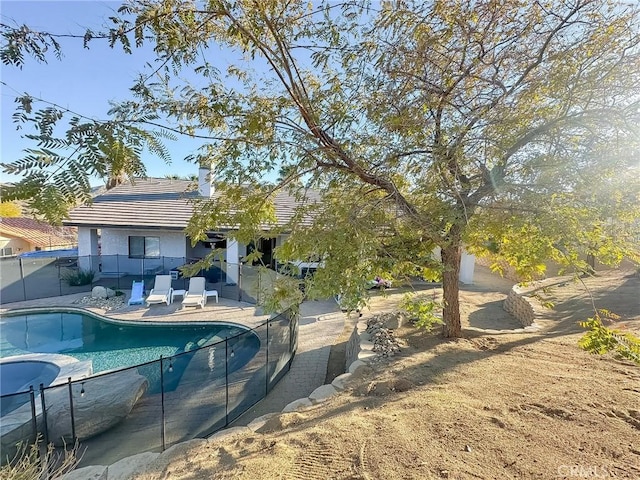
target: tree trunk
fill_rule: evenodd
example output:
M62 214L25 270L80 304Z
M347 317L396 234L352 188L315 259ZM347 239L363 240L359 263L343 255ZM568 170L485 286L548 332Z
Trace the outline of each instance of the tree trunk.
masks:
M461 337L461 324L459 302L459 277L462 247L454 244L441 249L441 260L444 266L443 279L443 296L444 300L443 317L444 322L443 331L445 337L450 338L456 338Z

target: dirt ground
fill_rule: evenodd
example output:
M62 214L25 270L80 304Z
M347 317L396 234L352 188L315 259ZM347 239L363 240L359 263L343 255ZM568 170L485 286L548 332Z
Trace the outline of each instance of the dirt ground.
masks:
M135 477L139 480L176 479L463 479L640 478L640 367L614 358L590 355L576 347L583 330L575 323L593 313L590 297L581 282L561 282L544 295L556 304L539 323L543 329L534 333L512 333L520 325L500 308L510 285L499 281L491 290L481 286L462 289L461 296L465 338L449 341L396 320L388 325L405 344L399 354L358 370L343 393L317 406L271 418L260 431L177 451L169 465L157 463ZM640 279L629 272L606 272L584 281L598 308L606 308L623 316L616 326L640 334ZM391 311L401 297L399 293L375 299L363 319L382 311ZM486 328L502 330L500 334L482 332Z

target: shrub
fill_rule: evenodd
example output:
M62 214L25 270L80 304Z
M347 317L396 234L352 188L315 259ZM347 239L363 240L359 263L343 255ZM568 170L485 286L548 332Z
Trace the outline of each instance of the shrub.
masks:
M263 301L262 305L266 313L278 313L282 312L288 308L293 308L297 313L300 304L303 300L303 294L299 289L298 280L287 277L282 277L274 280L271 291L266 292L262 295Z
M61 274L61 279L66 282L70 286L81 286L91 284L93 281L96 273L92 270L85 270L79 269L77 270L70 270L65 272Z
M13 459L7 461L7 463L0 466L0 478L4 480L53 480L62 479L64 475L74 469L77 465L79 461L77 454L77 444L72 449L59 452L55 451L53 444L49 444L45 453L39 454L40 444L39 440L31 444L23 442L18 446L18 450Z
M410 319L418 328L422 328L430 332L436 324L443 324L440 312L442 312L442 303L431 299L425 295L406 294L400 304L400 308L404 310Z
M631 360L640 366L640 339L632 334L616 329L612 329L604 326L602 321L603 317L611 321L618 320L620 317L606 310L598 310L593 317L587 319L587 321L579 322L581 326L590 330L578 341L579 346L590 353L601 355L612 351L616 357Z

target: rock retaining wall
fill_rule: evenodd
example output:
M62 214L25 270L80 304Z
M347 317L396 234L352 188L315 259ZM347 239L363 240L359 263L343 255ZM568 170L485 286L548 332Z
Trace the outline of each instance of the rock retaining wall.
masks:
M518 320L523 327L529 326L533 324L535 320L535 313L534 308L529 298L521 292L519 285L514 285L512 288L503 304L504 311L506 311Z
M503 305L504 310L516 318L524 328L535 324L536 319L543 316L545 308L538 299L543 295L546 288L571 281L572 277L567 276L565 277L556 277L529 283L524 285L520 284L514 285L508 295Z
M360 351L360 335L358 331L358 326L356 325L353 330L347 342L345 356L345 371L348 371L349 366L358 359L358 355Z

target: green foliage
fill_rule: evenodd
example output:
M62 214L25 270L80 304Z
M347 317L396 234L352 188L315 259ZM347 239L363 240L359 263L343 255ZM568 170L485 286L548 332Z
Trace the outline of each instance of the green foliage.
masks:
M64 281L70 286L82 286L91 284L93 281L96 273L92 270L74 269L70 269L72 270L67 270L61 273L60 277Z
M142 74L131 89L134 98L113 106L113 120L101 123L73 116L66 136L54 136L67 110L49 106L33 112L39 100L27 95L17 98L16 123L36 127L35 146L21 159L4 166L6 171L26 175L7 198L27 198L50 218L62 219L52 210L86 200L89 173L115 177L143 174L140 152L143 144L165 158L157 137L174 133L202 138L202 148L190 158L196 164L215 165L217 198L194 202L195 213L186 231L195 242L212 229L237 230L232 236L243 244L267 234L291 233L275 255L283 261L319 257L323 263L307 293L314 298L337 294L366 299L365 284L376 275L395 280L413 276L436 276L456 270L459 250L490 251L514 267L524 279L541 275L549 258L576 269L586 268L580 255L590 254L613 264L633 254L632 240L638 237L640 178L637 168L640 83L640 14L638 5L587 0L534 2L524 8L522 1L478 2L408 0L396 9L386 2L373 11L361 2L221 1L204 2L196 8L187 0L133 0L118 10L104 33L85 32L82 42L103 38L127 51L148 41L158 57L152 80ZM41 60L52 37L4 27L3 62L19 66L25 53ZM452 307L444 310L447 333L460 334L460 314ZM453 297L459 285L453 275L443 275L443 289ZM231 67L216 62L211 45L223 46ZM265 186L265 177L281 174L276 185ZM275 219L275 204L288 212L284 219ZM446 252L444 260L432 256L436 245ZM321 191L322 197L307 195L307 186ZM304 201L301 208L292 208L291 196Z
M23 442L18 445L18 450L13 458L9 459L0 466L0 477L4 480L56 480L64 478L65 475L76 467L79 461L77 454L77 444L71 449L65 449L60 453L56 452L52 443L47 446L46 453L41 456L39 451L40 437L37 441L33 443Z
M620 317L606 310L598 310L594 316L583 322L579 322L581 326L590 330L578 341L579 346L590 353L602 355L611 352L617 357L630 360L640 366L640 338L628 332L624 332L620 330L606 327L603 323L603 319L612 321L619 320Z
M442 303L438 302L426 295L420 294L405 294L400 304L400 308L403 309L416 326L431 332L435 325L443 324L443 320L441 314L443 306Z
M281 313L290 307L296 315L299 312L300 304L303 300L303 294L299 288L299 284L297 280L293 278L285 276L279 276L273 284L271 289L264 294L263 308L266 313Z

